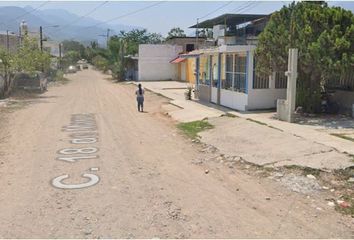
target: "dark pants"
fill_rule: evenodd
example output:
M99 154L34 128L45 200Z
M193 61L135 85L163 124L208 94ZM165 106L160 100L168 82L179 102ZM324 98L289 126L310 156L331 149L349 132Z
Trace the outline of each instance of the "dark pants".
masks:
M137 99L138 107L138 111L140 111L140 108L142 112L143 110L144 97L138 96Z

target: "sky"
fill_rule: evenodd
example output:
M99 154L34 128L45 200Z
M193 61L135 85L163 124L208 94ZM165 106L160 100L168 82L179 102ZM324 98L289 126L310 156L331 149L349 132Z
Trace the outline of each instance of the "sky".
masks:
M113 24L120 24L137 26L145 28L152 32L160 33L165 36L169 30L174 27L179 27L185 30L187 34L192 33L193 29L188 29L188 27L195 24L198 17L200 22L207 19L212 18L225 13L264 14L270 13L279 9L285 4L291 3L288 1L231 1L227 2L223 1L163 1L158 4L146 10L109 22ZM0 6L18 6L22 7L29 6L36 8L42 6L38 9L64 9L80 16L85 15L100 5L103 1L30 1L23 2L17 1L6 2L0 1ZM88 16L101 21L106 21L118 16L126 14L151 5L158 2L142 1L135 1L131 2L125 1L118 1L112 2L108 2ZM340 6L354 12L354 1L341 2L337 1L329 2L330 5Z

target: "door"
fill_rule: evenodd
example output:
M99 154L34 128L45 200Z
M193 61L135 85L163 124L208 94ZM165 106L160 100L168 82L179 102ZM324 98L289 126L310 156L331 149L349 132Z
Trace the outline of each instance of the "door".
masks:
M218 78L218 65L216 61L215 57L211 56L210 62L211 76L211 102L217 104L218 102L218 90L217 86Z

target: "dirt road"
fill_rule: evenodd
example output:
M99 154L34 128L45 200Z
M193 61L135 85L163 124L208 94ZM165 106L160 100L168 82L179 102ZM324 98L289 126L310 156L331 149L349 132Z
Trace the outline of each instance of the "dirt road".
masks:
M160 114L161 105L167 100L147 92L146 113L139 113L136 109L133 85L115 84L107 80L105 75L92 70L86 70L70 76L72 81L66 85L51 88L48 92L35 99L27 106L11 113L6 113L0 127L0 238L7 238L213 238L348 238L353 237L353 223L331 209L315 210L315 199L309 200L304 196L291 192L268 180L252 177L238 170L231 173L226 169L210 166L209 174L204 173L205 167L190 163L203 155L197 146L179 134L171 122Z

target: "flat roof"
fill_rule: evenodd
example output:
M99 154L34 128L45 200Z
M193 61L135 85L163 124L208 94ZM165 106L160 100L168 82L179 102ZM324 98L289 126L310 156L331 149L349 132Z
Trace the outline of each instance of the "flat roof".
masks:
M223 14L223 15L216 17L215 18L206 20L195 25L188 27L191 28L213 28L213 26L218 25L237 25L251 21L269 16L268 14Z
M196 37L194 36L178 37L180 36L174 36L169 38L166 40L175 39L196 39ZM199 37L199 39L206 39L206 37Z

